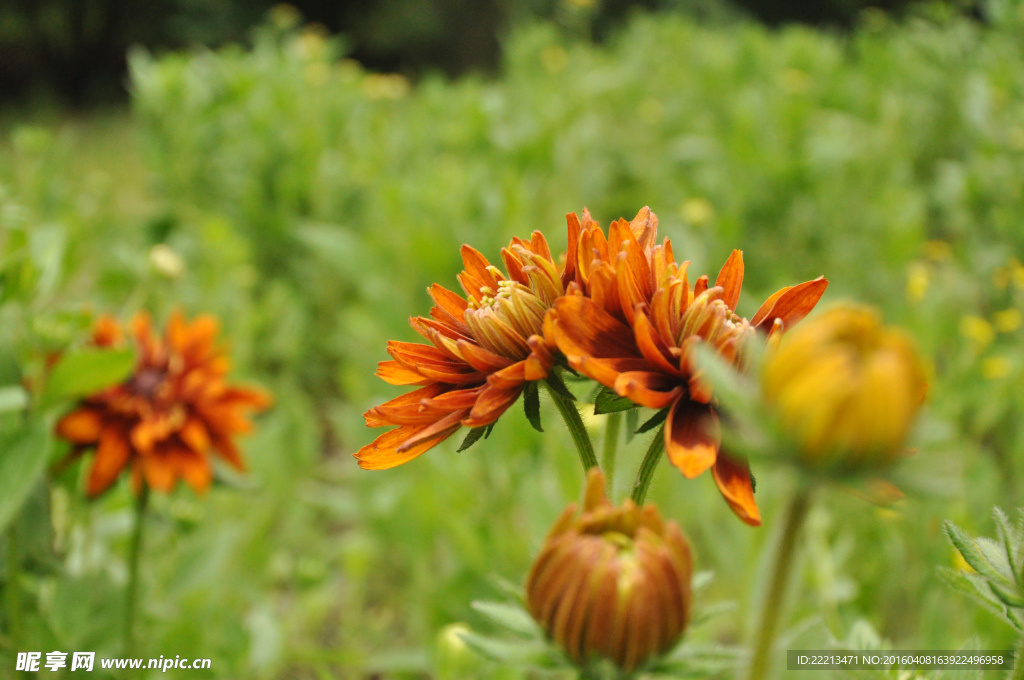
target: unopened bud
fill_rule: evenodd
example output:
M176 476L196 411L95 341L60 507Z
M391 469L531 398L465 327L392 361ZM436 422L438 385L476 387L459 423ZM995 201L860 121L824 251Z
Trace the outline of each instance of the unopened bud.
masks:
M577 518L575 505L568 507L551 531L531 571L526 587L527 603L531 614L577 666L585 667L601 658L609 660L627 674L651 658L665 653L678 642L689 621L691 605L691 555L688 543L675 523L665 523L653 504L638 508L630 499L616 509L605 496L605 478L596 468L589 473L583 512Z
M804 322L788 333L777 350L768 359L763 370L762 391L765 399L774 410L782 427L793 439L801 462L809 467L851 469L887 466L902 454L905 440L923 401L927 386L924 369L912 342L900 331L883 326L878 314L873 309L843 304Z

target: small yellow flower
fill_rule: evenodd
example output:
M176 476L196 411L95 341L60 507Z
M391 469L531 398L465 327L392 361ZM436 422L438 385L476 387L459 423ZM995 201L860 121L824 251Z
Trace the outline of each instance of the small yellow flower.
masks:
M686 200L682 205L680 211L683 220L692 225L698 226L706 224L712 221L715 216L715 212L714 207L708 199L699 197Z
M994 318L996 329L1004 333L1011 333L1021 327L1022 323L1022 314L1017 308L1010 308L997 313Z
M941 240L929 240L924 245L924 253L926 258L934 262L941 262L949 260L952 254L952 249L949 243Z
M792 436L801 462L806 466L851 469L886 466L902 455L904 442L922 403L926 389L925 371L911 341L900 331L883 326L877 313L868 308L841 304L791 331L767 361L762 374L762 393L774 410L783 429Z
M922 262L912 262L909 268L906 290L906 294L909 301L915 303L919 302L923 300L928 288L930 281L930 271L927 265Z
M995 336L995 332L991 324L987 320L976 316L968 315L961 318L960 328L961 334L971 340L980 347L984 347L990 344Z
M404 98L410 90L410 83L402 74L380 74L372 73L366 75L361 84L363 92L368 99L375 100L396 100Z
M994 356L985 359L982 363L981 368L983 377L988 380L1000 380L1007 377L1011 373L1013 366L1012 362L1008 357L1002 356Z

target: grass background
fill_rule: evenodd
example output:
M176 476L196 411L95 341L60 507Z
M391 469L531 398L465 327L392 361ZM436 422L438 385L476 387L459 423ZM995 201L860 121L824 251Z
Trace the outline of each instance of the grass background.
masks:
M692 272L715 274L732 247L744 249L748 275L739 311L749 315L776 288L824 274L832 281L825 302L851 297L871 303L914 335L932 367L931 399L907 478L908 498L882 510L837 489L822 496L812 516L790 623L806 648L873 632L897 649L1010 648L1010 629L939 584L935 567L953 564L940 522L951 518L972 533L991 534L990 506L1018 507L1024 438L1020 421L1024 287L1024 7L993 1L986 26L936 5L897 23L870 12L847 37L796 27L773 31L748 22L706 25L675 15L638 16L604 47L570 39L549 24L524 27L506 45L501 76L492 79L427 77L414 85L396 75L368 73L317 31L282 24L262 26L253 47L131 57L131 109L73 119L7 117L0 140L0 244L5 245L2 344L4 384L23 378L49 352L81 340L86 312L209 311L220 316L237 375L272 389L278 403L244 444L252 474L199 500L185 489L157 500L144 558L143 654L211 657L217 678L427 677L448 672L434 663L437 632L456 620L483 627L468 602L498 596L492 575L520 583L549 525L583 483L570 442L545 404L546 433L532 432L519 409L509 410L488 441L457 455L458 437L405 466L381 474L359 471L349 454L372 438L359 414L398 392L372 376L388 338L415 340L405 320L428 309L427 284L455 285L459 245L467 241L492 258L509 238L541 228L557 250L565 245L563 214L587 206L602 224L650 204ZM26 537L26 638L38 650L66 649L116 654L132 500L124 483L95 503L83 500L77 467L38 485L16 520ZM694 541L699 567L716 575L697 607L732 599L738 608L692 634L698 642L740 643L763 565L759 561L792 480L781 470L755 469L766 527L754 531L734 519L707 476L689 483L663 464L650 496ZM621 452L616 492L622 497L646 443L641 436ZM174 276L153 256L158 243L172 248L185 266ZM488 668L476 677L522 677L515 671ZM599 439L603 421L588 419Z

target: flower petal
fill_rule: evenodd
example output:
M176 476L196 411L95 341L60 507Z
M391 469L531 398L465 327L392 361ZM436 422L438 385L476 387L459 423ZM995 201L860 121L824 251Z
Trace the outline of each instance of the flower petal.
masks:
M627 397L635 403L654 409L661 409L667 407L683 394L684 389L680 382L662 373L639 371L628 371L619 374L614 383L614 389L620 396Z
M353 455L359 462L359 466L364 469L375 470L389 469L405 463L417 457L445 439L458 430L462 426L456 425L430 439L423 441L399 453L396 449L427 426L419 425L405 426L392 430L381 435L370 444L362 448Z
M816 279L783 289L777 292L765 302L755 315L750 323L756 327L771 326L777 318L782 321L783 327L786 331L803 318L813 309L824 293L829 283L822 275Z
M105 427L100 436L95 458L91 467L87 484L87 492L89 496L97 496L108 488L112 484L124 467L130 456L130 449L124 432L115 427Z
M696 477L714 465L718 456L720 441L720 426L717 415L710 407L696 403L685 398L680 398L673 405L666 420L665 433L665 448L670 461L688 480Z
M509 387L498 387L490 384L486 387L469 414L461 423L468 427L478 427L490 424L496 421L518 398L524 386L521 384Z
M590 300L581 296L568 296L558 299L555 308L557 314L555 326L556 343L564 355L582 355L600 358L639 357L640 353L635 344L631 329L610 315Z
M99 412L89 408L81 408L66 415L56 424L56 432L59 436L76 444L90 444L99 440L102 431L103 421Z
M735 310L740 296L744 273L742 250L735 249L732 253L720 271L714 285L723 287L722 299L731 310Z
M711 471L715 482L726 501L741 520L752 526L761 526L761 521L760 513L755 500L749 467L746 460L740 459L724 454L720 454Z
M434 382L429 378L427 378L414 371L407 368L398 362L393 360L379 362L376 375L388 383L394 385L424 385Z

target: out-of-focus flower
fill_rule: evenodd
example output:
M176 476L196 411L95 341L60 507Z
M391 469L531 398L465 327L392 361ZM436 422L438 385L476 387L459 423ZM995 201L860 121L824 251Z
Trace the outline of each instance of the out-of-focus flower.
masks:
M909 265L906 289L906 295L909 301L915 303L919 302L925 298L930 281L930 271L928 266L922 262L914 262Z
M706 224L712 221L715 215L714 205L706 198L697 197L686 200L682 205L680 209L680 213L682 217L687 223L698 226Z
M665 653L679 641L690 619L692 562L689 545L676 523L664 521L654 505L638 507L629 499L618 509L605 497L605 478L598 469L590 470L582 513L577 518L575 505L570 505L552 528L532 568L526 587L528 610L577 666L584 667L597 658L606 658L628 674L650 658Z
M669 408L664 433L667 457L689 479L710 469L725 500L746 524L760 525L760 515L753 495L753 487L747 462L720 451L720 431L711 391L694 363L697 345L707 345L741 369L745 367L748 341L758 328L767 332L770 341L777 341L783 332L804 317L816 304L829 284L823 277L782 289L771 295L750 321L735 314L744 275L742 252L735 249L710 288L707 275L697 278L691 290L687 276L688 261L678 265L672 261L671 243L622 251L614 269L614 305L604 301L613 295L567 296L558 301L545 329L550 339L566 357L570 366L640 405L656 409ZM610 235L609 242L631 245L628 240L613 240Z
M871 309L852 305L841 305L825 312L789 334L765 363L762 376L762 391L766 402L773 408L784 431L794 439L796 456L806 467L850 470L886 467L904 454L904 442L924 399L927 386L924 368L912 342L900 331L883 326L877 313Z
M997 330L1004 333L1010 333L1015 331L1021 327L1023 319L1020 310L1015 308L1011 308L996 313L994 319L994 324Z
M980 347L984 348L992 342L995 336L995 332L991 323L980 317L971 315L967 315L961 318L960 326L961 334L971 340Z
M386 74L370 73L365 76L361 84L363 92L368 99L375 100L396 100L404 98L410 90L410 83L406 77L398 73Z
M74 456L95 448L95 456L88 476L87 493L94 497L109 488L123 470L130 469L136 490L144 484L169 493L181 478L200 494L206 490L212 481L211 456L217 455L241 471L246 466L232 439L252 427L244 413L268 408L271 397L259 389L228 385L225 379L229 369L229 359L214 346L219 325L212 316L201 316L188 323L177 311L169 318L163 338L156 335L146 314L136 315L129 330L137 352L136 367L129 380L84 399L77 409L64 416L56 426L57 435L75 444ZM124 345L124 331L114 319L105 316L98 319L93 332L93 343L101 348Z
M156 244L150 249L149 258L150 263L156 272L170 279L175 279L180 277L185 269L185 262L181 256L172 248L165 244Z
M1013 369L1013 363L1008 357L1000 355L986 358L981 364L982 374L985 379L990 380L1000 380L1009 376Z
M554 354L541 335L545 313L565 289L565 283L574 277L574 267L561 268L553 258L544 235L535 231L530 242L516 237L501 253L507 276L469 245L461 247L465 269L458 277L466 298L435 284L428 290L435 303L428 317L411 318L411 326L432 344L389 341L387 350L394 360L380 362L377 375L393 385L419 386L420 388L373 408L364 414L368 427L397 426L354 454L363 469L386 469L408 462L453 434L463 426L476 428L492 424L518 399L527 382L545 379L554 363ZM576 233L570 229L570 245L574 245Z

